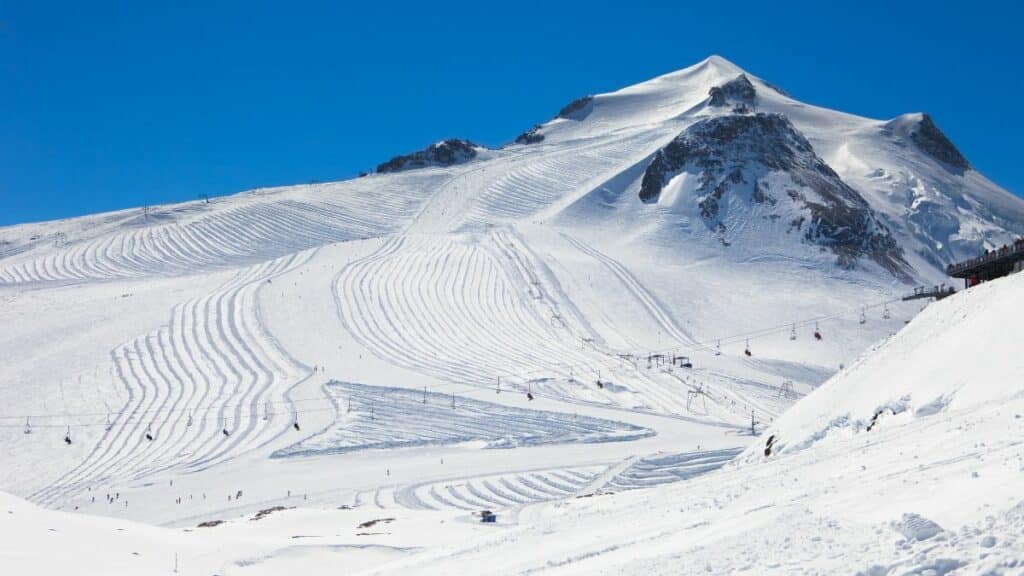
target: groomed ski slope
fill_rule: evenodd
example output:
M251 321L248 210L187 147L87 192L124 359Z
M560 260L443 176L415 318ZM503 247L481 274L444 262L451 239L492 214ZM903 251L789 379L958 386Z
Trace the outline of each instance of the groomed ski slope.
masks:
M687 461L713 466L715 454L667 455L625 462L612 476L611 485L639 482L654 488L565 499L599 476L594 467L411 485L388 495L362 493L350 506L278 510L257 521L251 513L213 528L169 529L43 510L4 495L4 564L25 573L158 573L172 569L176 553L181 573L265 574L299 570L309 574L330 574L343 565L350 574L465 573L487 564L491 573L661 574L812 573L917 574L1015 574L1024 562L1024 498L1019 489L1024 466L1024 362L1011 351L1024 335L1017 318L1024 315L1024 275L1000 280L933 305L900 332L797 404L736 461L683 482L657 486L658 463L673 463L667 474L684 474ZM518 506L534 503L489 525L470 521L469 510ZM879 420L869 432L860 418L901 397L909 409ZM785 448L765 458L762 444L770 434L789 440ZM937 408L931 400L936 394L950 400ZM822 428L826 421L847 423Z
M904 574L1016 574L1024 564L1024 494L1021 490L1024 467L1024 362L1014 350L1024 336L1024 275L1000 280L933 305L897 334L795 405L736 462L690 481L649 490L567 501L528 509L506 530L466 543L425 552L367 573L448 573L493 560L499 573L650 574L823 573ZM898 405L905 407L895 415L886 413L869 432L865 427L877 409ZM774 434L783 448L765 458L764 442Z

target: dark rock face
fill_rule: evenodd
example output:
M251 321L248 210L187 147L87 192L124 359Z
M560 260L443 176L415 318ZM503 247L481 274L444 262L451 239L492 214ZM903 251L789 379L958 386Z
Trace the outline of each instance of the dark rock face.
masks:
M588 116L592 109L593 96L588 95L574 100L561 109L557 115L558 118L577 120L583 120Z
M841 265L852 268L860 257L867 256L900 278L909 278L902 250L862 197L850 187L816 154L808 141L783 115L758 113L751 115L729 115L714 117L697 122L656 153L643 176L639 196L644 203L656 203L666 183L679 173L686 172L697 175L696 201L701 215L710 230L724 231L724 223L719 219L723 201L727 195L744 198L751 205L761 205L764 209L788 208L800 216L791 218L797 231L803 229L805 240L833 251ZM775 193L766 176L783 172L793 184Z
M735 108L740 108L745 111L753 108L756 94L755 87L743 73L732 80L720 86L712 87L709 92L710 98L709 105L713 107L722 107L731 106Z
M530 144L538 143L544 140L544 136L540 131L542 126L536 125L529 130L516 137L515 143L527 145Z
M941 131L928 115L924 114L918 126L910 131L910 137L921 150L934 158L942 162L960 170L970 169L970 165L966 159L955 146Z
M477 156L477 146L468 140L454 139L449 139L431 145L425 149L406 155L397 156L386 162L379 165L376 170L379 173L388 173L434 166L449 166L466 162Z

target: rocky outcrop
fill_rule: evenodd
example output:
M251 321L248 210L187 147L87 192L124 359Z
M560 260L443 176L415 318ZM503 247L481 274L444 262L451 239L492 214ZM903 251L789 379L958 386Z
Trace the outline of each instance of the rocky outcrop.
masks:
M521 144L525 145L538 143L544 140L544 136L540 131L542 126L536 125L529 130L516 137L515 142L517 144Z
M756 90L744 73L720 86L712 87L709 92L710 97L709 106L716 107L728 107L745 111L753 109L755 104Z
M721 216L722 205L729 195L774 212L766 217L777 219L785 215L788 222L799 222L795 229L802 231L804 240L832 251L841 265L851 268L861 256L870 258L900 278L907 278L907 267L901 249L861 195L849 186L816 154L808 141L782 114L732 114L708 118L692 125L655 154L643 176L639 196L646 203L657 202L664 187L671 179L684 172L698 176L693 199L708 228L720 232L726 229Z
M579 121L584 119L589 115L593 108L592 103L594 96L588 95L572 101L561 109L558 113L556 117L566 119L575 120Z
M574 100L562 108L553 119L564 119L578 121L584 120L592 111L593 107L592 102L595 97L588 95ZM544 125L535 125L529 130L516 137L514 143L526 145L538 143L544 140L545 136L541 131Z
M939 161L960 170L966 170L970 168L970 164L955 146L937 126L928 114L922 114L922 118L915 128L910 130L910 137L920 150Z
M389 173L436 166L449 166L466 162L476 157L479 146L467 140L455 139L448 139L428 146L426 149L405 155L397 156L386 162L379 165L376 170L379 173Z

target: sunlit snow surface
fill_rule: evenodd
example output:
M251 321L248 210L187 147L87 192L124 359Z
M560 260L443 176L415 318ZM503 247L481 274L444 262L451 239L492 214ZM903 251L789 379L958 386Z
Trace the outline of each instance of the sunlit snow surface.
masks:
M825 163L893 235L917 284L946 282L943 265L1024 234L1024 204L973 170L941 162L913 139L925 117L911 113L886 122L801 104L749 73L753 109L710 106L709 92L744 72L714 56L688 68L588 100L579 113L541 123L542 142L483 150L469 162L329 183L254 190L229 197L0 228L0 491L0 573L168 574L200 574L361 573L858 573L1013 573L1021 567L1022 397L1020 278L996 282L932 305L898 300L913 287L866 257L840 266L833 250L809 240L799 201L807 191L786 172L763 175L777 203L747 192L722 195L719 221L702 215L699 174L684 171L669 179L656 203L639 201L642 178L654 155L695 123L729 114L783 114ZM496 524L481 524L469 512L497 511Z
M634 440L655 434L652 430L617 422L570 414L510 407L488 402L399 388L372 387L349 383L331 383L327 385L327 391L339 413L339 418L333 427L295 445L275 452L274 457L332 454L371 449L407 448L478 441L488 448L511 448L566 443L592 443Z

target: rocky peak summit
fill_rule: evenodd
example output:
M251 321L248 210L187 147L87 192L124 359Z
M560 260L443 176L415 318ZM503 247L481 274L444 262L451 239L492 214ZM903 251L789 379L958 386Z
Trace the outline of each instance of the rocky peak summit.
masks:
M735 78L719 86L712 87L709 91L710 98L709 106L716 107L725 107L730 106L734 109L748 110L753 109L756 95L755 88L746 75L742 73Z

